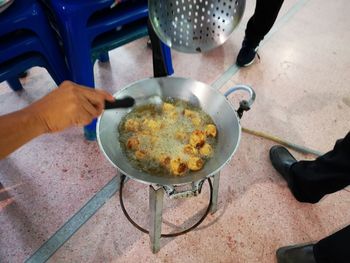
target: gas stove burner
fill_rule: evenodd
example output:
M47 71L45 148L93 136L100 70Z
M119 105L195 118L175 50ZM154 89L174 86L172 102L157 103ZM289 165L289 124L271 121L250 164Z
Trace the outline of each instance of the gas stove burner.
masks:
M204 214L197 223L187 229L180 232L167 234L161 234L161 237L170 238L168 237L173 237L185 234L189 232L197 227L202 223L209 213L210 212L213 198L213 186L210 178L207 178L208 183L210 188L210 198L208 206ZM133 226L134 226L141 231L148 234L150 233L149 231L143 228L136 223L130 216L126 210L123 199L123 189L126 176L122 174L121 181L119 195L122 210L124 214ZM149 186L152 187L154 186Z
M122 174L121 177L119 195L120 202L123 213L132 225L142 232L150 235L152 252L155 253L160 250L160 237L167 238L179 236L187 233L193 230L201 224L210 212L213 213L217 210L217 203L219 180L219 173L213 176L214 187L210 177L204 179L200 185L200 189L206 179L207 183L208 182L210 190L210 198L207 209L201 218L195 224L188 228L179 232L166 234L161 234L162 217L162 213L164 192L168 194L171 198L173 193L168 193L169 189L173 189L173 192L176 186L164 186L150 185L149 188L150 197L149 201L150 211L150 230L147 230L136 223L130 216L125 207L123 197L123 190L126 178L126 176ZM176 196L176 198L182 198L189 197L195 195L183 195L179 196ZM199 189L198 195L200 193Z

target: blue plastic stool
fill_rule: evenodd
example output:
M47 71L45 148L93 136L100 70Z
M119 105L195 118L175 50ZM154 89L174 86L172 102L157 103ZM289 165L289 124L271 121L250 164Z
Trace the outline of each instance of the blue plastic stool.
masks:
M18 79L19 74L34 66L40 66L46 68L58 86L64 80L71 78L67 66L64 59L64 55L53 33L48 20L40 4L34 0L17 0L6 10L0 14L0 82L7 80L10 86L14 90L19 90L23 88Z
M28 69L32 67L37 66L46 68L51 75L54 73L51 70L51 66L49 65L44 57L38 53L28 53L24 54L6 62L6 64L0 64L0 82L6 80L14 91L18 91L22 89L22 86L18 79L19 75Z
M114 0L42 0L46 5L50 13L50 19L53 25L57 30L62 40L64 46L69 67L74 82L90 87L94 87L93 63L98 59L102 61L108 61L108 51L129 42L147 35L148 4L146 0L130 0L122 3L113 8L109 8L114 2ZM96 120L89 125L84 128L85 137L90 140L96 139ZM169 75L173 73L170 50L167 46L163 46L167 70Z

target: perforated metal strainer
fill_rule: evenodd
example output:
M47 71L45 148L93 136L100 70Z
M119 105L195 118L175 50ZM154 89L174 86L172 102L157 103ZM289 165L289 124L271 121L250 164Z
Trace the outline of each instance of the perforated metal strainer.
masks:
M223 44L229 37L241 20L245 9L245 0L149 0L149 17L156 33L161 40L169 46L179 51L190 53L205 52Z

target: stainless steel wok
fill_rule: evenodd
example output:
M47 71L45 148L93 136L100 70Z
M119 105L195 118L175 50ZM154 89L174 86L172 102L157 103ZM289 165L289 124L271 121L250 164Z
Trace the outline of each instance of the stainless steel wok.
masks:
M118 126L122 119L130 110L106 110L98 120L97 129L97 138L100 148L109 161L125 175L138 181L149 184L155 184L163 186L168 186L179 185L198 182L198 185L208 177L213 175L219 171L231 158L235 152L240 141L241 133L241 128L238 114L227 99L228 95L237 90L244 90L250 92L250 100L241 102L241 110L248 110L255 99L255 93L250 87L243 85L237 86L227 91L224 95L215 89L208 85L194 80L175 77L165 77L161 78L152 78L139 81L128 86L114 95L117 99L127 96L135 97L136 105L146 104L151 102L157 97L165 98L170 97L184 100L199 106L212 117L217 127L218 133L218 143L213 156L205 165L202 170L183 176L157 176L140 171L132 166L123 152L119 142L119 137Z

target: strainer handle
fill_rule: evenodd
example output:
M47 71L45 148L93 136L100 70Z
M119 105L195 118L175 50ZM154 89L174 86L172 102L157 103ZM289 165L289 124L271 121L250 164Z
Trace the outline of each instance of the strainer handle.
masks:
M244 111L246 111L250 110L251 107L254 102L256 97L256 93L255 92L250 86L242 84L240 84L228 89L224 94L225 97L228 98L228 96L234 92L241 90L248 92L250 96L249 100L244 100L240 101L240 105L237 111L237 113L240 119L242 116Z

